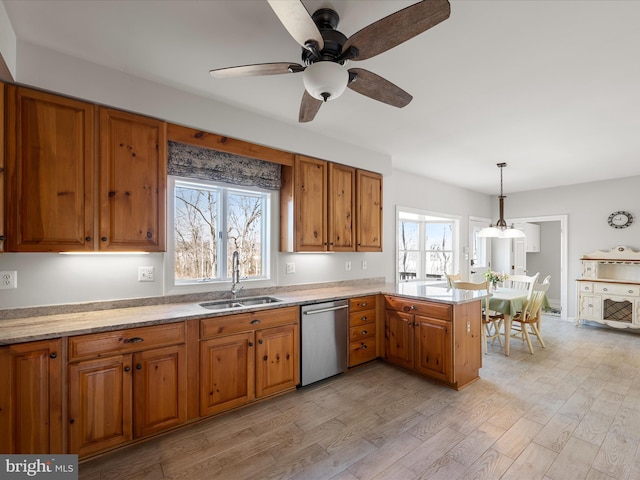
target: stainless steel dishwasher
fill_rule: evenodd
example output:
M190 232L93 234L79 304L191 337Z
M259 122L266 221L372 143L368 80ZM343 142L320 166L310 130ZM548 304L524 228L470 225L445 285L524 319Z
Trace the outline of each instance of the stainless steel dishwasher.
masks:
M348 338L348 305L346 300L335 301L302 306L301 331L301 385L304 386L343 372L347 370Z

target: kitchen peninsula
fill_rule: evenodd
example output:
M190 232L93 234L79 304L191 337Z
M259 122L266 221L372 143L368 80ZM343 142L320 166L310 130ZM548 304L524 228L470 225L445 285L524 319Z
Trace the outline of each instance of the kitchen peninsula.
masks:
M289 392L299 386L299 325L301 305L340 299L356 300L363 297L375 298L375 356L458 390L478 379L481 365L481 292L455 290L416 283L359 282L356 286L350 283L314 285L298 290L274 289L266 292L279 300L256 307L232 307L216 311L207 310L199 304L212 298L148 299L111 304L75 305L38 309L0 310L0 356L0 383L12 386L0 394L0 429L12 433L0 443L0 452L77 453L83 458L142 440L189 423L278 394ZM91 407L97 405L115 404L113 413ZM30 385L29 393L19 385ZM42 313L52 310L57 312L49 316ZM101 401L90 401L97 395Z

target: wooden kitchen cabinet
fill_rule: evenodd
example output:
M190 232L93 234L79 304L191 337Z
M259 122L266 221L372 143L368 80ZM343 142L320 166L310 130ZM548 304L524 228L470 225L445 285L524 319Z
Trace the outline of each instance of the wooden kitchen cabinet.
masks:
M37 454L64 453L62 419L62 363L63 359L62 342L59 338L13 345L0 348L0 426L0 452L11 454Z
M377 340L376 333L377 329L376 300L376 295L368 295L370 296L358 297L349 299L349 357L348 366L352 367L370 361L377 358Z
M96 108L94 104L9 84L6 96L6 144L7 160L6 171L7 193L6 217L7 233L6 250L18 252L119 251L165 251L166 123L154 119L106 108Z
M174 427L187 420L187 363L185 341L185 324L181 322L72 337L68 340L69 365L68 370L68 420L69 452L84 456L97 453L145 436Z
M361 251L373 252L382 250L382 177L378 174L362 171L351 167L299 155L295 156L294 166L282 166L282 186L280 192L280 225L281 229L280 250L290 252Z
M382 252L383 211L382 196L382 175L362 170L357 170L356 181L357 203L356 238L356 250L362 252Z
M385 296L385 356L387 361L417 372L446 384L452 388L459 389L476 380L481 366L481 309L479 301L453 305L414 300L401 297Z
M24 252L51 251L89 251L94 249L93 221L94 217L94 106L88 103L9 84L7 88L7 222L7 251Z
M100 144L99 163L100 167L99 188L100 195L99 216L99 249L116 251L139 250L151 252L161 252L165 250L165 212L167 161L166 123L155 119L107 108L99 108Z
M205 319L200 321L200 415L204 416L224 411L253 401L260 398L294 389L299 382L299 307L286 307L277 309L235 314Z

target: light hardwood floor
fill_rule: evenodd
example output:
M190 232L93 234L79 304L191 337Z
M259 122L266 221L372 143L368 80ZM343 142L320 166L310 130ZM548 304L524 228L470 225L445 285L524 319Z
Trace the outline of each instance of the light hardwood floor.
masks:
M535 355L530 354L525 343L513 339L510 357L505 357L496 344L483 358L482 378L459 393L377 360L342 375L250 407L222 415L131 448L80 464L80 479L238 479L412 479L640 480L640 334L594 326L577 326L554 317L544 317L543 333L547 348L541 349L534 338Z

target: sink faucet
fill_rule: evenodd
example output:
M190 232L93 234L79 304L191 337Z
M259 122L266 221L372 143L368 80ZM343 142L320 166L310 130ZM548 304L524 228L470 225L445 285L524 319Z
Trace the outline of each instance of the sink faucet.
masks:
M239 253L237 250L232 253L232 282L231 291L232 299L236 299L237 293L245 287L236 288L240 282L240 272L239 268L240 261L239 257Z

